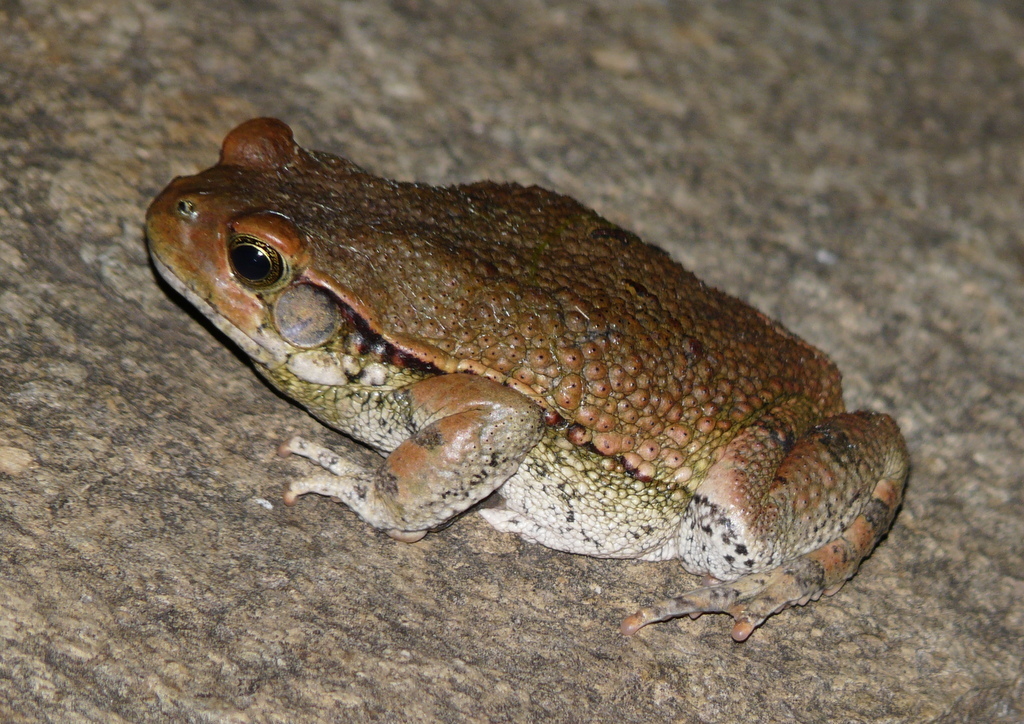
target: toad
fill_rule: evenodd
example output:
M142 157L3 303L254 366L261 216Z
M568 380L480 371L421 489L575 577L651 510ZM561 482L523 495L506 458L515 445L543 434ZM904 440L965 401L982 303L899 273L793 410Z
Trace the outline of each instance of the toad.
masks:
M267 118L245 122L225 137L218 164L196 175L174 179L149 206L146 228L153 264L163 278L239 346L269 383L328 425L380 452L380 464L368 468L300 437L285 442L280 451L313 460L323 471L290 482L284 497L289 506L306 492L330 496L399 541L413 542L474 506L494 528L558 550L599 557L680 561L687 571L706 577L703 586L636 611L620 625L626 636L655 621L716 611L733 616L732 638L742 641L772 613L838 591L888 529L902 498L909 458L898 425L885 413L845 411L837 368L825 355L743 302L706 285L661 251L566 196L535 187L483 182L441 188L378 178L341 157L300 148L287 124Z

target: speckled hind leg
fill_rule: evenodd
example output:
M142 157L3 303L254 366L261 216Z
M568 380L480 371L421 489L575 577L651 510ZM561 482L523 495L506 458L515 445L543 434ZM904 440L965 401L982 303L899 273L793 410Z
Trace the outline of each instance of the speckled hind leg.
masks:
M331 473L312 476L292 482L285 494L285 504L293 505L300 495L311 492L334 497L352 508L363 520L400 540L412 542L489 495L515 472L524 456L536 445L544 430L540 408L524 396L483 377L455 374L428 378L394 392L380 412L390 423L407 429L410 436L397 446L376 470L365 468L325 448L296 437L281 446L281 454L296 453L312 460Z
M738 554L733 566L751 565L754 571L732 581L706 586L641 610L622 621L622 634L630 635L649 623L684 615L695 617L706 612L726 612L734 618L733 639L743 641L769 616L788 607L833 594L849 579L889 528L901 500L909 462L905 446L894 421L889 416L864 412L839 415L812 429L788 451L766 491L763 504L750 511L739 526L729 522L715 531L716 538L726 539L731 553ZM834 509L837 499L850 510L840 534L804 553L790 550L794 541L811 540L838 514ZM762 569L750 562L756 556L754 542L762 543L757 553L778 564ZM743 454L760 445L746 445Z

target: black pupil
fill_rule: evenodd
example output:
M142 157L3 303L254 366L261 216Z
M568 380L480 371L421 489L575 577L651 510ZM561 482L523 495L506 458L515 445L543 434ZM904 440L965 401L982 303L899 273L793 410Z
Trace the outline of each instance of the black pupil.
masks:
M251 282L261 282L267 279L273 268L273 264L264 250L250 243L240 243L230 251L232 265L237 273Z

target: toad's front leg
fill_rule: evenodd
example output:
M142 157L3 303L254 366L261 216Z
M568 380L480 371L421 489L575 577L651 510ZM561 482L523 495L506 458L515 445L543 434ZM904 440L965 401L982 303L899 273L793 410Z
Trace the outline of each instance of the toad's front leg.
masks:
M895 422L886 415L861 412L835 415L794 440L791 431L792 410L779 410L734 439L696 492L683 522L683 559L688 566L725 582L700 588L641 610L623 621L621 631L630 636L646 624L688 614L694 616L707 612L728 612L735 620L732 635L738 642L746 639L767 617L787 607L836 592L855 571L889 527L901 500L908 467L907 450Z
M284 495L285 503L292 506L300 495L311 492L338 498L368 523L399 540L411 542L488 496L515 472L523 458L540 441L544 427L541 409L526 397L486 378L461 373L428 378L393 392L385 404L391 424L404 425L411 435L394 449L375 470L347 460L325 448L295 437L281 447L282 454L294 453L309 458L329 472L293 481Z

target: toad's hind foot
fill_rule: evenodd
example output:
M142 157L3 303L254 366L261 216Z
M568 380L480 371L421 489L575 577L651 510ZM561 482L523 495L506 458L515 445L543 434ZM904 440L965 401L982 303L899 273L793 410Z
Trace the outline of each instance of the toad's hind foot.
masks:
M785 566L758 574L751 574L735 581L699 588L681 596L662 601L650 607L644 608L623 620L620 631L628 637L647 624L687 615L695 618L704 613L718 612L730 614L735 620L732 632L733 639L740 642L746 640L754 630L770 616L792 605L802 605L817 599L824 593L831 595L841 587L841 583L825 588L822 569L806 556Z
M905 469L899 476L883 478L876 486L871 501L839 538L773 569L744 576L734 581L702 587L676 598L667 599L627 617L621 624L620 632L628 637L647 624L687 615L696 617L703 613L719 612L731 615L735 622L731 633L734 640L743 641L770 616L793 605L803 605L822 596L834 594L855 574L861 562L888 528L902 497L902 483Z

